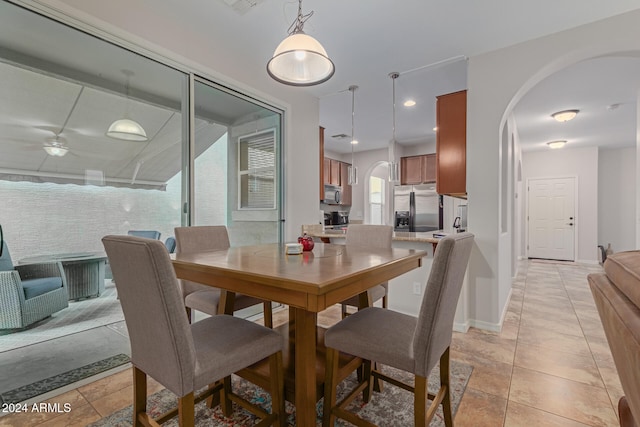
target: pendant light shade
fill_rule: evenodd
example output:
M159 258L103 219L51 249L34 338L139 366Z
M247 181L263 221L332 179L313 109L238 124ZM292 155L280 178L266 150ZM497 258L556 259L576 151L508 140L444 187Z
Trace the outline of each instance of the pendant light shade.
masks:
M335 68L322 45L314 38L303 32L303 25L313 12L303 16L301 5L303 0L299 0L298 14L296 20L290 27L289 36L278 45L271 59L267 64L267 72L272 78L281 83L294 86L311 86L325 82L333 76Z
M148 139L145 131L139 123L130 119L124 118L116 120L112 123L106 133L107 136L115 139L135 141L147 141Z
M129 118L129 88L130 78L134 75L133 71L127 70L122 70L122 72L126 77L125 91L126 93L126 110L123 118L115 120L109 127L106 133L107 136L115 139L131 141L147 141L148 139L146 132L142 126L137 122Z
M400 181L400 171L399 164L397 156L396 148L396 140L395 131L396 127L395 120L396 111L395 80L399 77L399 73L393 72L388 75L392 80L392 112L393 110L392 119L392 138L389 144L388 150L389 160L389 182L396 182Z

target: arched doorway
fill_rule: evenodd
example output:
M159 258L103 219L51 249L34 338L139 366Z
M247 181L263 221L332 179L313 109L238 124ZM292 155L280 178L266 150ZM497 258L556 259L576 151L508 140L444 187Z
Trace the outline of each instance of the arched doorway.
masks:
M365 204L365 223L370 224L391 224L392 204L392 187L388 181L388 162L384 161L380 161L375 163L370 167L365 175Z

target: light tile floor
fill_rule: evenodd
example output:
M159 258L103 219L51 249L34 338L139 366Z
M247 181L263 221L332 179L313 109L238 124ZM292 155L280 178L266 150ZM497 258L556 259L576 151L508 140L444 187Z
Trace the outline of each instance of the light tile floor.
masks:
M502 331L496 334L472 328L467 334L455 333L452 346L452 358L474 365L474 370L455 419L456 427L509 426L616 426L618 422L615 409L622 390L586 279L587 274L601 271L600 267L524 260L520 265ZM131 404L132 389L130 371L126 370L52 398L52 402L71 403L73 411L67 413L15 414L0 418L0 426L83 426ZM335 307L320 315L319 322L327 326L339 319L339 308ZM286 320L286 310L275 315L274 323ZM151 380L149 394L158 391L162 387Z

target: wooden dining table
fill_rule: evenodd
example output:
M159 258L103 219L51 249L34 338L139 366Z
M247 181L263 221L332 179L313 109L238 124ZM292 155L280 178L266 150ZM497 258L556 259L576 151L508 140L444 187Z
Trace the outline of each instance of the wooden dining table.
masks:
M317 243L313 250L297 255L285 254L285 244L271 244L233 247L226 250L173 255L173 265L178 278L213 286L224 290L221 302L221 310L228 314L233 313L233 300L235 292L284 304L289 306L289 322L278 329L285 335L286 348L284 352L285 376L285 397L296 406L296 425L301 426L316 426L316 402L322 397L324 376L324 329L317 326L317 314L331 306L355 295L360 295L360 305L365 307L368 303L366 290L420 266L427 251L393 248L383 249L377 248ZM240 375L263 387L268 388L268 367L263 364L243 371ZM339 368L346 372L353 368L353 359L344 355Z

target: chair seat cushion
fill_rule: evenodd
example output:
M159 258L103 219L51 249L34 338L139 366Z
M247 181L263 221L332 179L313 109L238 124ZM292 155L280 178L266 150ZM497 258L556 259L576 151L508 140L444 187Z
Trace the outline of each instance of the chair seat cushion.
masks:
M25 299L33 298L44 294L62 287L62 277L49 277L47 278L42 278L26 280L23 280L22 283Z
M227 315L218 315L201 320L191 325L196 358L195 376L196 380L195 389L202 387L211 382L229 375L255 363L284 348L284 337L273 330L246 320Z
M605 272L611 282L628 298L636 305L640 307L640 251L626 251L616 253L608 257L604 265Z
M375 302L383 298L387 293L386 283L379 285L373 287L368 290L372 302ZM358 307L359 305L359 296L357 295L342 301L342 304Z
M214 315L218 313L218 306L220 299L221 291L216 288L209 288L209 289L197 291L190 294L185 298L185 306L190 308L207 314ZM240 310L263 302L263 300L240 294L236 294L234 305L234 311Z
M377 307L370 307L349 316L327 330L325 336L325 345L345 353L375 361L413 373L415 368L415 360L413 356L413 335L416 328L417 318L393 311ZM381 345L380 337L384 337L384 345Z

